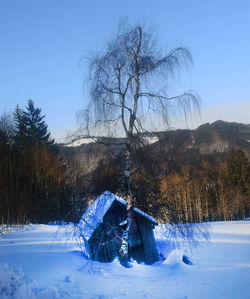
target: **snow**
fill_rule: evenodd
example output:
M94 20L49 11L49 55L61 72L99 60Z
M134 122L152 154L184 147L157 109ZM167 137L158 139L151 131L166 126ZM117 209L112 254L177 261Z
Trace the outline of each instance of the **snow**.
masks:
M164 262L149 266L132 262L133 267L129 269L122 267L117 260L111 263L105 263L93 262L85 259L77 245L77 241L71 238L66 226L60 225L31 225L27 228L5 234L0 241L0 298L101 298L105 299L112 298L172 298L176 299L183 298L249 298L250 288L250 221L234 221L230 222L214 222L210 224L211 238L209 243L202 242L202 246L196 249L189 248L180 240L164 240L164 233L166 226L157 227L155 234L157 244L166 257ZM187 265L182 261L184 253L194 265Z
M67 144L64 145L67 147L77 147L82 145L85 144L95 143L97 138L93 137L94 138L89 137L85 137L83 138L77 139ZM147 144L151 144L155 143L159 141L159 138L156 136L146 136L148 137L144 137L143 139Z
M96 142L91 138L87 137L85 138L83 138L72 141L72 142L65 145L67 147L76 147L80 146L84 144L88 144Z
M156 225L158 224L156 220L152 217L144 212L135 207L136 208L133 208L135 212L136 212L140 214L148 219L153 223Z
M142 138L144 139L144 140L147 144L151 144L155 143L159 141L159 138L156 136L150 136Z

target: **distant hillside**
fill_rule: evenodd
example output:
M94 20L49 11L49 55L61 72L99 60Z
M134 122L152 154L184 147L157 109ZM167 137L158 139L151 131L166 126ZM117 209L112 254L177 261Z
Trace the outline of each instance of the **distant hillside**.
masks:
M220 120L211 124L207 123L202 125L194 130L180 130L170 131L158 133L159 138L161 143L168 147L178 149L178 147L182 154L186 151L191 149L196 150L201 154L223 153L233 149L242 149L250 161L250 125L248 125L237 123L225 122Z
M250 215L250 125L220 121L209 124L204 124L194 130L172 130L150 134L141 134L145 145L139 147L132 155L134 179L133 187L136 200L136 206L155 217L161 221L182 223L218 220L241 219ZM109 190L113 192L122 192L124 173L124 160L125 138L108 138L102 137L95 142L96 137L89 138L85 137L59 147L71 182L74 186L74 190L80 190L79 194L83 196L86 204L105 190ZM172 210L181 211L176 219L168 219L172 214L166 214L166 210Z
M225 122L220 120L215 122L211 124L205 124L199 127L193 131L193 142L195 146L199 148L202 153L223 152L227 151L231 149L241 148L246 154L250 159L250 125L245 125L245 124Z
M233 149L242 149L250 161L250 125L243 124L218 120L212 124L207 123L200 126L194 130L181 129L158 132L143 135L147 145L155 144L154 146L166 147L173 152L179 155L191 150L196 150L202 155L216 153L223 153ZM108 152L117 150L122 148L125 141L123 138L109 138L103 137L99 138L99 142L95 143L96 138L85 137L80 139L74 140L70 143L62 145L63 151L75 155L82 155L99 156L94 158L95 161L100 159L107 154L105 148L105 144L110 144ZM100 152L102 153L100 157Z

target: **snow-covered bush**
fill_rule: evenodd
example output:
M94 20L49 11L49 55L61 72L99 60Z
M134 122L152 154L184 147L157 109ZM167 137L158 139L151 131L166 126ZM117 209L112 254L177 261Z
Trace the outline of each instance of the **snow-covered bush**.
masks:
M200 223L196 224L192 223L190 224L162 224L157 227L156 228L154 233L157 245L160 255L163 259L167 259L173 252L183 252L182 257L182 261L187 264L191 265L192 263L188 257L184 253L186 249L190 249L198 247L204 243L204 241L209 241L209 225L205 223Z
M68 293L63 288L59 286L53 287L50 286L46 288L38 288L35 282L20 270L14 270L10 265L6 264L0 264L0 298L3 299L10 299L8 298L21 299L25 298L32 299L43 299L47 298L60 299L69 299L70 297Z
M14 271L10 265L6 264L1 264L0 267L0 297L3 298L11 298L9 297L18 298L34 298L31 288L31 281L20 271Z
M28 224L21 224L15 225L3 224L1 225L0 226L0 239L4 237L4 235L12 232L13 231L17 231L22 229L28 227Z

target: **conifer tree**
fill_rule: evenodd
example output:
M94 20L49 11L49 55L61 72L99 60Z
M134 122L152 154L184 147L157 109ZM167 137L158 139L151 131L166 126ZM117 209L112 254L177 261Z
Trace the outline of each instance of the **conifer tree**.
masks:
M236 150L233 150L228 153L227 163L227 167L226 182L227 182L229 186L239 188L243 194L250 195L250 166L247 158L244 152L240 149Z
M48 131L48 127L44 120L45 115L41 115L41 108L35 108L33 100L29 100L25 111L21 110L17 105L14 116L16 127L16 141L18 145L26 146L34 144L39 144L54 145L54 140L50 138L50 134Z

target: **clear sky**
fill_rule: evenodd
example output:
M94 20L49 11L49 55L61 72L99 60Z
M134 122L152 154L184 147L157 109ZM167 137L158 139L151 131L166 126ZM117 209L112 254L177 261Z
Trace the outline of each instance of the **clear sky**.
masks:
M250 123L250 0L144 0L20 0L0 0L0 114L13 111L17 103L23 108L27 105L28 98L34 100L35 106L42 108L42 112L46 115L46 121L54 137L62 136L76 125L75 115L78 110L84 108L87 100L83 94L83 81L86 76L86 66L81 58L102 48L116 30L119 17L127 16L131 22L140 21L147 22L153 25L157 31L160 42L169 48L181 45L188 47L192 53L194 61L193 65L180 83L183 87L197 91L202 100L202 117L196 124L213 121L217 119Z

